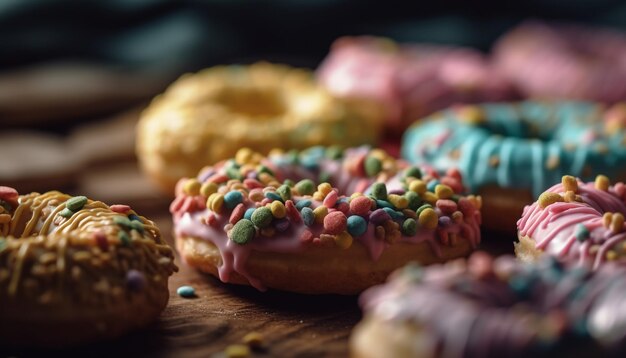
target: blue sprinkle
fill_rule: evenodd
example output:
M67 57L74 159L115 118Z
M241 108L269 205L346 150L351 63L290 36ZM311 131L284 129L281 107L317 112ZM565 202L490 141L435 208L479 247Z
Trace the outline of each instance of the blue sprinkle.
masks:
M347 197L341 197L343 198L339 198L337 201L337 203L341 203L346 202L344 203L349 203L350 199Z
M309 207L312 205L312 201L308 199L302 199L304 200L300 200L296 203L296 207L298 210L302 210L305 207Z
M248 208L244 214L244 219L251 220L252 214L254 213L255 209L256 208Z
M239 203L243 202L243 197L242 193L236 190L234 190L229 192L224 195L224 204L226 208L230 209L234 209Z
M357 215L353 215L347 218L347 229L348 233L354 237L358 237L364 234L367 230L367 223L365 219Z
M376 200L377 207L380 208L394 208L394 206L390 203L388 201L382 200Z
M575 232L575 236L578 241L582 242L590 238L590 233L586 226L583 224L578 224L576 227Z
M279 201L283 202L283 201L282 197L278 194L274 192L267 192L266 194L265 192L265 197L274 201Z
M281 219L275 220L275 222L274 226L277 232L283 232L285 231L289 228L290 224L290 222L287 218L283 218Z
M315 217L314 213L312 209L308 207L304 207L301 211L301 215L304 222L306 226L310 226L309 227L313 225L315 221Z
M435 180L437 179L433 180L432 180L427 183L427 190L434 193L436 186L440 184L439 180Z
M383 210L393 219L400 219L404 218L404 214L402 214L402 213L392 209L392 208L387 207L383 207Z
M177 289L177 294L182 297L185 298L190 298L195 297L195 289L191 286L182 286Z
M129 216L128 214L128 218L132 221L140 221L142 220L138 216L134 214L130 214Z

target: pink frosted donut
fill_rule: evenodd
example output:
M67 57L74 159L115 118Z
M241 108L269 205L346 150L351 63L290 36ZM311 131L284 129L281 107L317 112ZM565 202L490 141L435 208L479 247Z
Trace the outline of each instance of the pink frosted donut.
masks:
M591 29L573 25L559 24L547 24L535 21L528 21L503 36L497 43L494 49L495 62L498 68L512 80L523 94L531 97L597 100L611 103L626 99L626 35L604 29Z
M590 266L596 269L608 261L618 261L626 264L626 227L624 227L624 215L626 211L626 185L621 182L611 185L607 176L599 175L594 182L585 183L571 176L564 176L561 183L552 187L540 195L536 202L525 208L522 216L517 225L519 241L516 245L516 255L524 261L534 261L544 252L564 259L575 260L586 266Z
M380 102L386 113L387 130L399 134L416 119L457 103L470 103L505 100L513 98L513 91L508 81L496 73L481 53L465 48L428 45L398 45L387 39L371 37L345 37L337 40L332 46L330 53L317 70L319 81L336 96L347 98L364 98Z

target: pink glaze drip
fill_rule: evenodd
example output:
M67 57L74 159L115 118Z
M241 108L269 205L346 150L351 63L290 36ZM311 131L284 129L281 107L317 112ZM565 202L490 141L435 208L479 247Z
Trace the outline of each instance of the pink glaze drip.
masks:
M520 235L532 238L536 244L536 248L566 259L578 260L582 265L588 265L596 269L606 260L607 253L621 243L626 243L626 234L623 229L616 233L603 225L603 215L607 212L617 212L626 215L626 204L623 198L617 195L613 186L606 191L595 188L594 183L583 183L579 180L577 194L581 196L583 202L556 202L543 209L536 202L525 208L524 212L517 225ZM579 224L584 225L590 233L590 238L583 242L576 239L576 229ZM548 192L564 194L565 191L562 184L558 184L547 190ZM622 253L622 249L618 247L617 252Z

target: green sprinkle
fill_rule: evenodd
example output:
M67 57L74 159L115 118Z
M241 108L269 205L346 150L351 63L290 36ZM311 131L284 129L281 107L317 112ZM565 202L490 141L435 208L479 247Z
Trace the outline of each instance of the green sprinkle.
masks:
M87 197L83 196L78 196L70 198L66 202L66 208L74 212L76 212L82 209L87 202L88 201Z
M294 186L300 195L312 195L315 191L315 185L312 180L308 179L305 179L300 181Z
M191 286L182 286L177 289L177 294L182 297L185 298L191 298L195 297L195 289Z
M229 179L232 179L243 180L243 177L240 172L238 168L232 167L231 167L226 170L227 177L228 175Z
M404 195L408 202L408 208L409 208L414 211L418 209L422 203L420 196L416 193L412 191L407 191Z
M287 200L291 199L291 190L290 186L289 186L285 184L282 185L276 189L276 192L282 197L283 201L287 201Z
M367 176L372 177L378 174L382 169L382 162L377 158L372 156L368 156L365 160L364 165Z
M290 179L287 179L284 181L284 185L286 185L291 188L295 186L295 182L294 181Z
M590 238L590 233L586 226L583 224L578 224L576 227L575 232L575 236L578 241L582 242Z
M411 218L407 218L403 223L401 228L401 232L406 236L413 236L416 234L417 230L417 221Z
M342 158L343 154L343 149L342 151L341 147L335 146L332 146L328 147L325 154L327 158L329 158L335 160Z
M130 246L131 242L131 237L124 231L119 231L118 233L118 237L123 246Z
M127 217L123 216L114 216L113 218L113 222L118 225L124 228L128 229L132 229L132 222Z
M71 217L74 213L73 211L67 208L63 208L59 213L59 215L65 218L67 218Z
M131 229L139 232L142 233L144 232L144 224L138 221L131 221L130 224Z
M272 176L275 176L272 170L267 167L268 166L263 165L259 165L257 168L257 175L262 173L266 173Z
M260 228L262 228L266 227L271 224L273 217L272 213L270 209L266 207L261 207L256 209L252 215L251 220L254 225Z
M413 177L417 179L421 179L422 178L422 174L420 169L416 167L411 167L407 169L404 174L405 178L408 177Z
M380 200L386 200L387 198L387 189L384 183L374 183L372 187L371 193L374 198Z
M431 208L432 210L432 206L429 204L425 204L421 206L416 210L416 214L418 218L423 210L424 211L426 209Z
M228 234L229 238L234 242L240 245L243 245L247 243L254 237L256 232L255 228L255 224L251 221L246 219L241 219L235 224ZM259 211L258 208L255 212Z

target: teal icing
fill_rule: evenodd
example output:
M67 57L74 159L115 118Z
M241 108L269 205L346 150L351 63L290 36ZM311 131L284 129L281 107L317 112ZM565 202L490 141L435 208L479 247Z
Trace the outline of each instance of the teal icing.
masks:
M485 122L478 124L471 124L459 118L457 110L449 109L438 113L417 122L405 132L401 151L402 157L412 163L429 165L440 172L450 167L458 167L464 177L465 184L474 192L489 184L507 188L530 189L535 197L567 174L577 176L586 181L592 180L598 173L622 178L626 172L626 158L625 129L609 134L605 131L602 106L586 102L548 102L528 101L511 104L498 103L478 105L485 115Z

